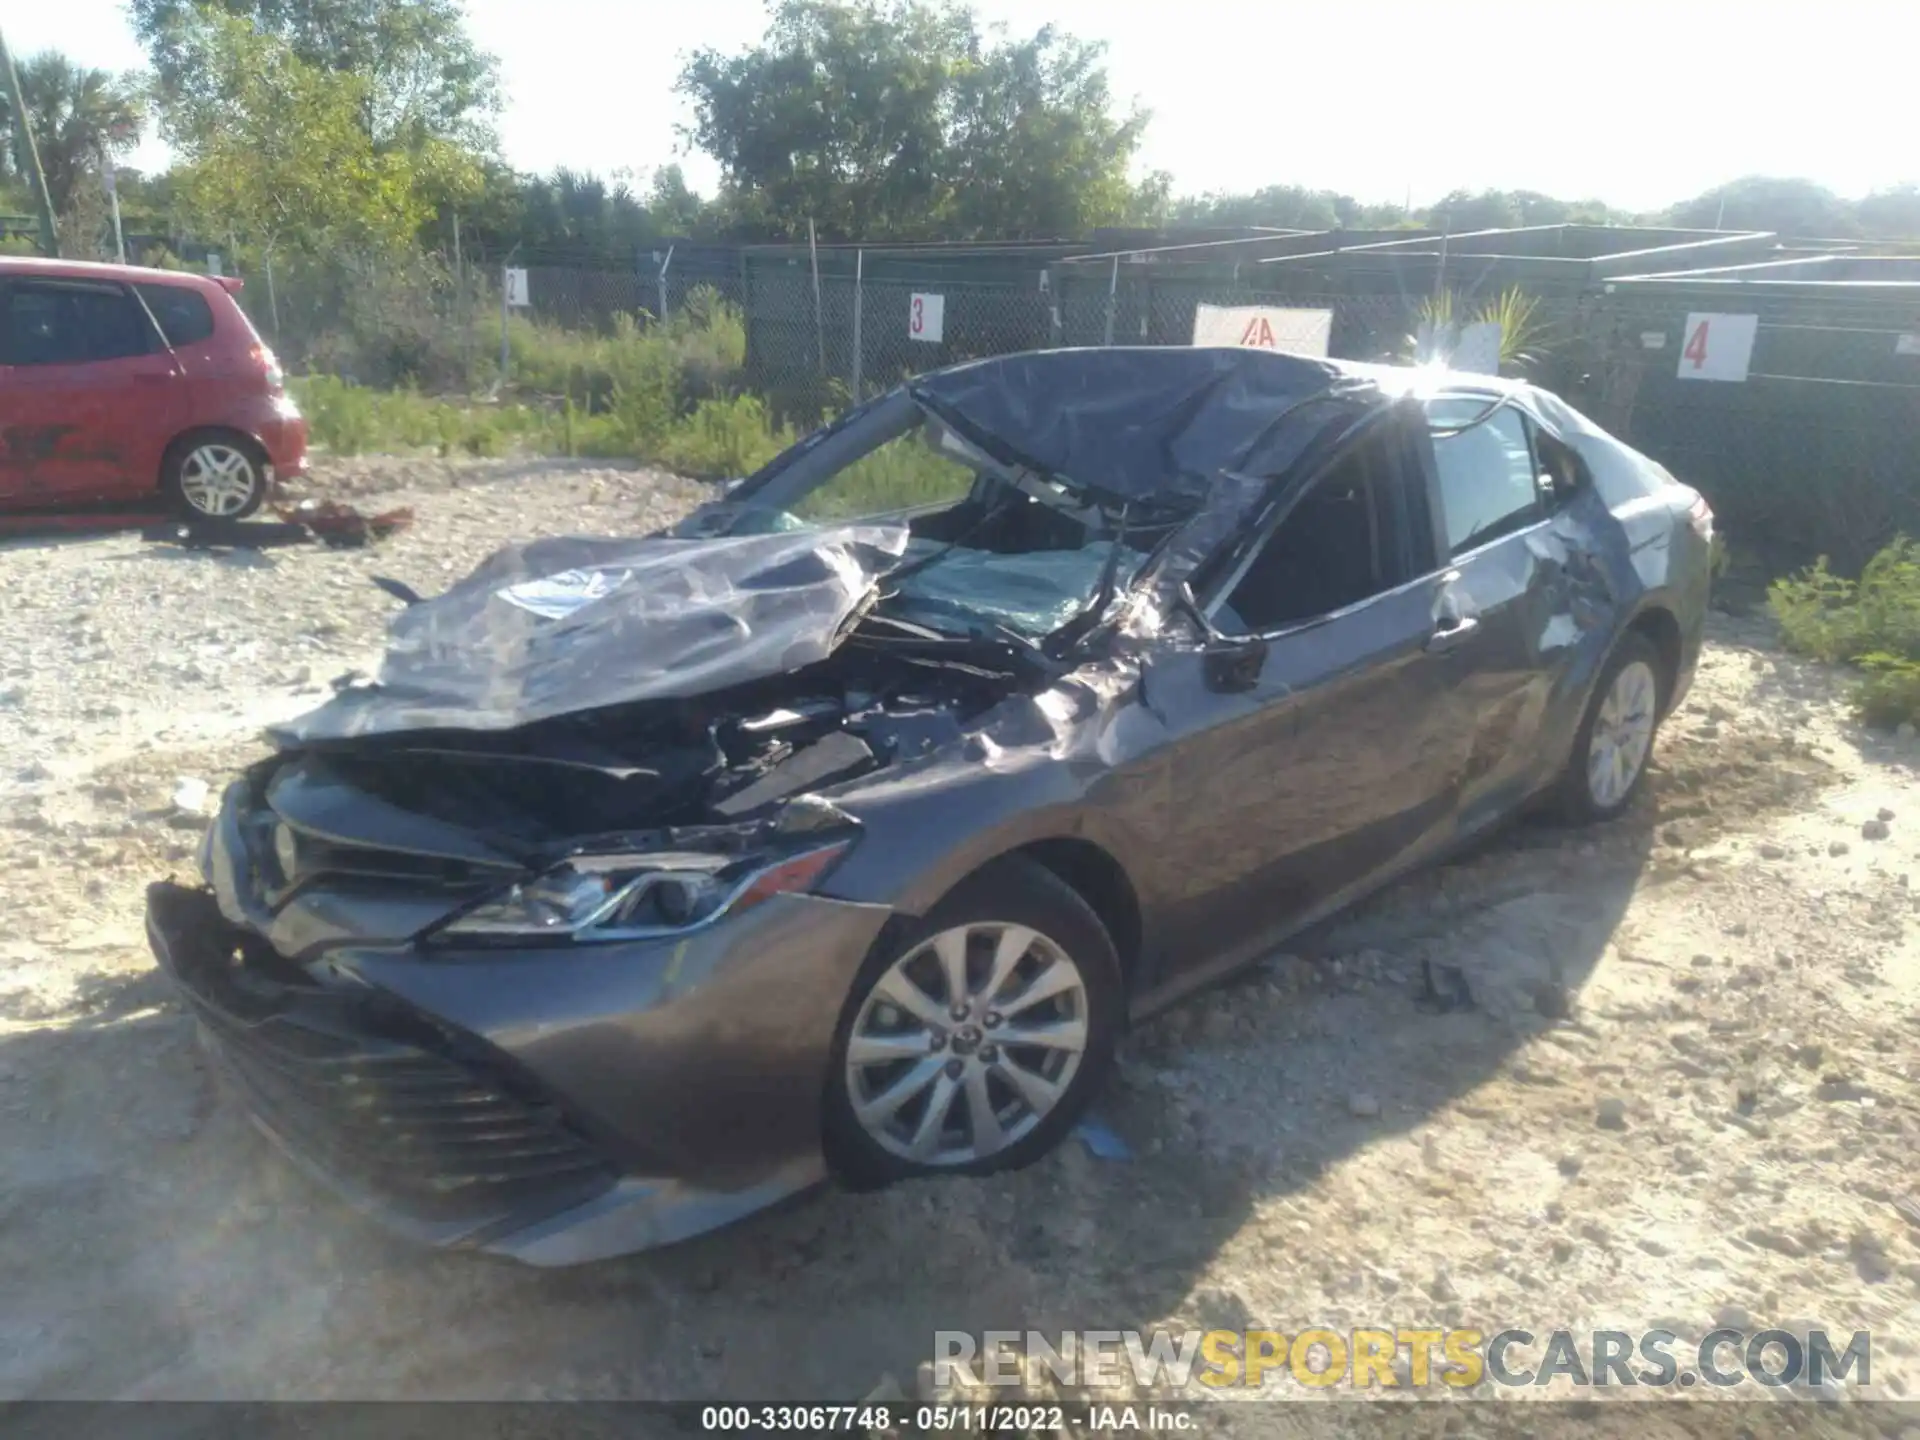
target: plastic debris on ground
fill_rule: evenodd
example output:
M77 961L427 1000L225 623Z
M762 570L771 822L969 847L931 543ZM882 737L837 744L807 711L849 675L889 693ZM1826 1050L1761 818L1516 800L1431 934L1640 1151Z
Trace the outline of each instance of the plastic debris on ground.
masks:
M1132 1149L1126 1141L1104 1121L1094 1117L1089 1117L1080 1121L1073 1133L1096 1159L1126 1163L1134 1158Z
M260 522L217 517L204 517L191 520L171 521L147 527L141 537L149 542L170 543L191 550L231 549L261 549L309 543L312 537L304 525L287 523Z
M1423 991L1418 1002L1422 1008L1441 1013L1472 1009L1475 1003L1464 972L1460 967L1448 964L1436 964L1430 959L1423 962Z
M307 499L291 507L275 506L275 512L283 521L303 525L316 538L331 548L359 548L385 539L410 527L415 517L412 508L400 507L369 516L342 502Z

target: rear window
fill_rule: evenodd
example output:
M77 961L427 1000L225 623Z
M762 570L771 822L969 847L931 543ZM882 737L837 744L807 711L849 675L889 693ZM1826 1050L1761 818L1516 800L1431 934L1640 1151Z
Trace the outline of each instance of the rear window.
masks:
M183 286L148 283L135 286L152 312L169 344L176 348L201 342L212 336L215 326L212 310L203 294Z

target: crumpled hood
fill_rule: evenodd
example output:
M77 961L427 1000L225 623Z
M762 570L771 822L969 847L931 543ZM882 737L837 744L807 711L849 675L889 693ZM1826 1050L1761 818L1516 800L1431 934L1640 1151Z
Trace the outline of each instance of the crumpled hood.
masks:
M696 696L817 662L830 654L852 615L906 548L910 534L901 525L859 524L766 534L690 539L661 535L633 538L555 537L504 547L442 595L407 607L390 622L388 651L376 683L344 690L313 711L271 732L287 746L412 730L503 731L568 713L652 699Z

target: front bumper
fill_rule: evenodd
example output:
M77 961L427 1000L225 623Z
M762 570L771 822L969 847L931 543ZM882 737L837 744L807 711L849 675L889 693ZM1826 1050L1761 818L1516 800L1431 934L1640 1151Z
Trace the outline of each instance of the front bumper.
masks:
M271 916L262 909L236 812L237 786L211 832L205 864L213 891L161 884L149 888L148 933L157 958L192 1003L209 1050L258 1123L299 1165L365 1214L423 1243L487 1250L541 1265L571 1264L676 1241L730 1222L824 1179L819 1108L835 1026L852 977L890 913L886 907L787 895L682 940L516 951L425 952L404 939L370 939L394 910L324 890L299 895Z

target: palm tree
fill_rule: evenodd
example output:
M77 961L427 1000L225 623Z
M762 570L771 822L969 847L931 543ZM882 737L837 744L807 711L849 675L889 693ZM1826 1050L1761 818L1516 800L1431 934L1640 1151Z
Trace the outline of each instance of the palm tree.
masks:
M17 71L23 103L41 161L52 206L57 214L68 213L84 179L98 174L108 157L137 145L145 114L138 87L105 71L78 67L60 52L48 50L18 62ZM4 137L5 166L0 171L9 177L24 172L19 157L13 155L11 119L4 96L0 94L0 136Z

